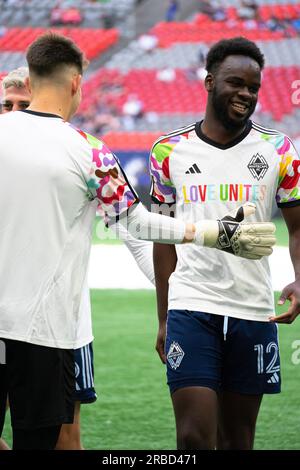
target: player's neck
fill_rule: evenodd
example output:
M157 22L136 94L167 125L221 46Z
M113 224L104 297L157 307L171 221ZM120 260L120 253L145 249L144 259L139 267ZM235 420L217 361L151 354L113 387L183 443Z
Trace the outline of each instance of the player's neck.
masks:
M207 111L201 126L201 130L206 137L215 142L220 144L225 145L234 140L238 137L243 133L245 129L245 125L239 128L235 129L228 129L217 119L209 113Z
M57 94L47 93L40 93L33 97L30 105L27 109L32 111L53 114L57 115L61 117L66 121L70 119L70 115L71 103L63 97Z

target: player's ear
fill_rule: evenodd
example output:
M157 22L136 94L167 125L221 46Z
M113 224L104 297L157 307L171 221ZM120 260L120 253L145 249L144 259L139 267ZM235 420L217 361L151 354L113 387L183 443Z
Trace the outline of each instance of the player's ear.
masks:
M205 76L204 84L207 91L210 92L213 90L214 84L214 77L212 73L208 72L206 78Z
M31 88L31 84L29 76L25 78L24 82L25 86L31 95L32 90Z
M78 90L81 86L82 75L80 74L74 74L72 78L72 95L74 95L76 94Z

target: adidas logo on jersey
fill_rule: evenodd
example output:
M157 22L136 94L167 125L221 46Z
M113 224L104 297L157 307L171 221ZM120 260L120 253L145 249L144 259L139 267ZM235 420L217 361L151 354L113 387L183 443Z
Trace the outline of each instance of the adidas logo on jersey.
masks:
M279 383L279 377L276 371L270 378L267 382L268 383Z
M185 173L186 174L193 174L197 173L200 174L201 172L201 171L196 163L192 165Z

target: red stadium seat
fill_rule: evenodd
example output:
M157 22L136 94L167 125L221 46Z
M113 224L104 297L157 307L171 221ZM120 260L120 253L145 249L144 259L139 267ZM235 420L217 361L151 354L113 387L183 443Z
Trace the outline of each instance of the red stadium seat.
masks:
M59 29L55 28L51 28L51 31L55 31L69 37L74 40L77 44L85 53L88 59L93 59L118 41L119 34L118 30L114 29L109 30L95 29L63 28ZM17 27L8 29L4 35L0 39L0 51L25 51L32 41L36 39L40 35L47 31L47 29L41 28L22 28Z
M111 147L114 151L123 150L140 150L149 151L155 141L160 135L160 133L136 132L127 133L125 132L111 132L102 136L101 138L110 149Z
M83 101L80 112L84 112L88 107L86 103L94 98L95 105L102 98L101 90L103 85L108 84L109 88L105 93L105 99L109 100L109 104L114 104L121 114L122 106L130 94L135 94L143 103L145 112L155 112L159 114L170 114L201 113L205 110L206 100L206 94L202 81L189 81L183 70L176 70L176 81L164 83L156 78L156 70L132 70L127 74L123 75L116 71L103 69L90 80L84 84ZM292 103L291 97L293 92L292 84L295 80L300 79L300 67L294 66L290 67L269 67L264 70L262 88L260 94L260 102L263 112L270 112L275 120L280 120L284 115L292 113L296 105ZM113 84L121 85L116 91L111 88Z

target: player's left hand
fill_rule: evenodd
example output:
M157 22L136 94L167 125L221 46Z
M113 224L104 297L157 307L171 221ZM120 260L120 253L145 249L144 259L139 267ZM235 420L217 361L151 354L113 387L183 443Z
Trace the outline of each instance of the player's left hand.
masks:
M286 300L290 300L290 305L286 313L276 316L268 318L272 322L289 324L293 322L300 313L300 280L297 280L292 283L286 286L283 290L278 301L278 305L282 305L285 304Z

